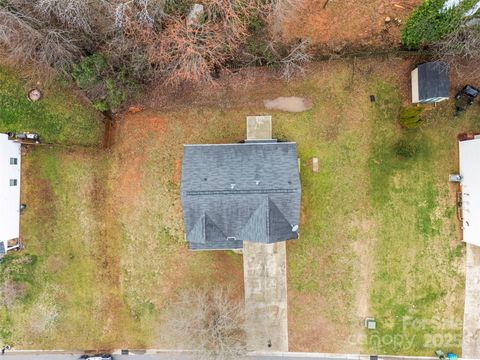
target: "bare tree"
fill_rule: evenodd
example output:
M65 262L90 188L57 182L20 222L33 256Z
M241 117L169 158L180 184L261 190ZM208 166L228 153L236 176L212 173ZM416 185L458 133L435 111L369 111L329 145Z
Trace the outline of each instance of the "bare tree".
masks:
M290 51L287 56L280 60L283 68L282 71L282 77L288 81L297 73L304 74L305 70L304 65L311 61L310 48L310 43L307 39L302 39L298 44L294 45Z
M244 325L244 304L232 300L229 292L216 287L212 292L202 289L194 289L183 291L172 305L166 320L166 325L169 337L174 340L175 346L196 351L198 359L210 360L214 359L218 360L241 359L246 353L246 343Z
M235 52L244 42L248 35L247 26L248 20L254 8L255 0L240 1L236 0L206 0L204 4L205 8L205 20L195 24L187 24L184 17L169 17L165 20L161 36L155 36L143 37L146 42L150 61L157 66L157 72L168 84L177 85L185 82L202 83L213 81L212 72L234 56Z
M62 71L67 72L70 67L81 52L70 32L59 28L51 27L46 20L41 17L37 17L30 7L26 6L22 11L13 7L6 7L0 6L0 45L6 48L9 58L18 63L34 62L49 66L53 66Z
M178 85L184 82L212 82L212 77L211 73L216 66L220 66L225 60L227 55L223 41L221 29L218 24L205 24L196 27L188 26L183 19L169 19L163 34L162 38L155 41L149 46L149 54L151 62L156 63L160 75L164 77L167 83L174 85Z
M464 24L432 46L436 58L449 64L450 69L456 71L460 76L470 80L480 78L480 25L475 25L471 26Z
M19 283L9 279L8 278L0 288L0 296L1 304L8 308L12 307L18 299L24 297L26 293L26 285L23 283Z
M36 10L48 17L54 17L60 21L63 25L77 29L89 34L92 34L92 26L94 15L94 8L89 0L85 0L40 0L34 2Z

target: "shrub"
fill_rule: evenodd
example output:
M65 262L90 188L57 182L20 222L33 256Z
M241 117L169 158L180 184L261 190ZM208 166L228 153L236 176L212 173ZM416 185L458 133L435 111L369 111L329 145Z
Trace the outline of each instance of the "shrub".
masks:
M405 107L407 108L402 108L400 112L400 123L404 128L409 129L413 129L417 128L422 124L424 120L421 117L421 113L423 112L423 108L421 107Z
M401 138L394 146L394 151L397 156L404 158L412 158L416 156L419 150L419 148L418 144L408 140L407 138Z
M84 89L99 83L102 79L107 68L107 63L104 57L98 54L94 54L82 58L81 61L73 66L72 75L75 81L80 88Z
M408 48L415 49L425 45L430 44L440 39L453 31L460 25L465 9L469 7L468 1L464 1L461 5L447 10L442 10L445 0L425 0L422 4L417 7L409 18L401 32L401 42Z

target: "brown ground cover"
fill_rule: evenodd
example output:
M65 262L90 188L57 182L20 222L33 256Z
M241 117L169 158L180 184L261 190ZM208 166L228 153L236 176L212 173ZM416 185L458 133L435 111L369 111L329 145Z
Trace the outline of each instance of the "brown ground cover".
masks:
M422 0L367 0L363 1L351 0L330 0L325 8L326 0L303 0L296 6L291 15L287 16L281 27L281 32L286 40L294 40L300 38L310 39L312 43L321 49L332 51L363 49L368 50L383 49L400 46L400 28L413 10ZM391 20L386 22L387 17Z

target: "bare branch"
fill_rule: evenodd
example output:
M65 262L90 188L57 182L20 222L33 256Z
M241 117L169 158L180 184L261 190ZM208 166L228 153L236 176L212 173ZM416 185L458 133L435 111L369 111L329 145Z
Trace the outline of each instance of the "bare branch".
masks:
M478 65L480 64L480 26L476 25L473 26L463 25L442 39L432 46L435 58L448 64L450 69L456 72L460 76L465 78L465 81L480 78L480 69Z
M207 360L225 360L242 358L246 353L243 306L239 303L232 300L228 291L217 288L211 292L201 289L195 289L182 292L175 303L171 307L167 320L167 326L169 335L178 347L199 351L197 358Z
M298 44L293 47L287 56L283 58L280 62L283 66L282 77L288 81L297 73L304 74L304 65L311 61L310 48L309 50L310 45L309 41L303 38Z

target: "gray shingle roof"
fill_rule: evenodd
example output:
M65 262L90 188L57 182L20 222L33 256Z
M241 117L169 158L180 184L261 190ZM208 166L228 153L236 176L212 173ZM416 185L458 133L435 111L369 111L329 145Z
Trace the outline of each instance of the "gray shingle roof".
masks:
M4 247L4 242L0 241L0 255L2 255L6 253L5 246Z
M243 247L243 240L264 243L270 243L298 238L298 230L294 231L293 227L299 223L300 211L300 181L298 173L296 143L246 143L244 144L209 145L185 145L182 174L181 192L186 236L191 249L237 249Z
M449 98L449 92L448 65L443 62L436 61L422 64L418 66L418 83L419 99L420 101L435 98Z

